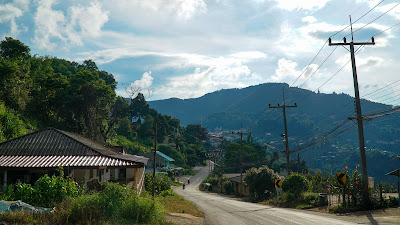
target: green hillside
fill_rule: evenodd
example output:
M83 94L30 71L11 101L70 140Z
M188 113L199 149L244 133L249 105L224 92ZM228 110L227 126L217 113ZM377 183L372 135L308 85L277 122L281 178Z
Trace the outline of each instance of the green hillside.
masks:
M199 98L182 100L174 98L165 100L153 101L148 104L160 112L174 116L181 120L183 124L192 123L200 123L212 132L224 132L228 134L232 130L243 128L247 131L251 131L255 141L262 143L270 143L278 149L283 149L283 139L280 134L284 132L282 111L278 109L269 109L268 104L275 106L279 103L282 104L282 90L285 90L286 105L297 103L298 108L290 108L286 110L287 114L289 141L290 149L296 149L314 141L345 121L355 115L353 98L346 94L323 94L293 87L289 88L288 84L278 83L267 83L240 89L232 89L222 90L207 94ZM395 114L368 122L365 126L365 141L367 149L368 170L370 175L382 179L395 182L393 179L383 174L400 167L400 162L395 156L400 153L400 123ZM345 166L352 167L359 163L358 139L357 126L349 120L341 130L353 126L349 131L321 143L299 151L302 158L306 160L310 167L331 171L339 170ZM391 106L365 100L361 100L363 114L391 108Z

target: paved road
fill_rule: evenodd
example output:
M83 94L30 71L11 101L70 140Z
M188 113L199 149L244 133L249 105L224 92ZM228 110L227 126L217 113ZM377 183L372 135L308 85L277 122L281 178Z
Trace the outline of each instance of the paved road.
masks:
M318 213L312 213L291 209L276 208L253 203L245 202L222 196L212 193L206 193L198 190L199 185L209 173L209 167L203 167L196 175L190 178L191 184L186 185L185 191L180 187L174 191L196 205L199 209L205 213L205 223L211 225L242 225L265 224L274 224L279 225L283 224L287 225L294 224L321 224L328 225L335 224L339 225L356 224L378 224L378 222L373 219L351 219L334 215ZM183 182L185 179L181 179Z

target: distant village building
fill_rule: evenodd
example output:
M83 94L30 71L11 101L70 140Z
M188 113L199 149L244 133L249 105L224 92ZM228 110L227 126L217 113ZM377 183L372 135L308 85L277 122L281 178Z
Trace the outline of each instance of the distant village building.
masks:
M240 177L240 173L234 173L232 174L223 174L224 177L228 177L231 183L232 181L233 185L235 194L236 193L240 193L242 190L242 195L245 196L249 196L249 191L246 181L245 183L246 174L242 174L242 181L241 183ZM243 188L241 188L242 186L243 184Z
M159 151L156 151L156 172L164 172L170 170L174 170L178 167L175 166L175 160L163 153ZM144 154L145 157L149 159L147 168L146 169L145 173L149 174L153 173L154 163L154 152L152 152Z
M144 173L148 158L140 156L125 154L122 146L108 147L77 134L52 128L46 128L46 129L32 133L1 143L0 144L0 172L2 179L2 188L5 189L7 185L19 182L32 184L39 178L45 174L54 174L59 167L64 167L64 173L72 178L80 184L89 184L92 182L101 182L112 181L130 185L140 192L143 186L144 180Z

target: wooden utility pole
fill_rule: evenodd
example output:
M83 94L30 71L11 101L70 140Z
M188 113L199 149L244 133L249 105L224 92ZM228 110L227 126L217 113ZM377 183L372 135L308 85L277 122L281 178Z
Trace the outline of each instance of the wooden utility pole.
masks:
M341 46L349 45L350 47L351 59L352 65L353 79L355 95L356 111L356 118L358 126L359 140L360 150L360 154L362 170L363 184L363 188L368 195L368 184L368 180L366 160L363 125L363 121L361 109L359 90L355 58L355 54L354 45L375 45L374 38L372 36L372 42L354 42L352 24L350 16L351 31L352 39L350 43L346 43L346 38L343 39L343 43L332 43L331 38L329 38L329 46L338 45L343 45Z
M297 164L298 168L297 169L297 173L300 174L299 170L300 172L300 156L298 152L297 157Z
M155 121L154 130L154 137L155 135L154 141L154 145L153 162L153 178L152 191L152 195L154 199L155 192L156 176L156 159L157 143L157 128L158 120L156 117Z
M242 154L243 150L243 134L250 134L251 136L251 132L248 133L238 132L235 134L240 134L240 196L244 195L243 194L243 158ZM231 133L234 134L234 132Z
M293 106L289 106L285 105L285 100L284 91L283 93L283 105L281 106L280 107L279 102L277 106L271 106L271 104L269 104L269 108L282 108L283 110L284 128L285 133L280 136L286 137L285 138L285 150L287 165L287 171L289 176L290 174L290 153L288 141L287 123L286 118L286 108L298 107L297 106L296 102Z
M224 174L224 160L225 162L224 157L223 143L224 141L222 137L221 144L221 154L220 158L221 156L222 168L222 174Z

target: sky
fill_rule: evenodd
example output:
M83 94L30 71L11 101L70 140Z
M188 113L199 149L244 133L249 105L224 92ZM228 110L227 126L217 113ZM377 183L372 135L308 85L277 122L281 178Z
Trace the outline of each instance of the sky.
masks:
M95 61L100 69L112 73L118 82L117 94L127 97L125 89L131 85L138 86L145 92L149 93L149 100L165 99L175 97L184 99L199 97L207 93L223 89L240 88L270 82L285 82L294 86L324 93L346 93L354 96L351 64L349 51L342 47L328 46L327 39L332 36L332 42L342 42L343 37L351 33L349 28L337 33L350 24L349 14L353 20L354 42L369 42L374 34L376 45L366 45L357 52L356 60L361 96L374 101L400 105L400 82L389 85L399 79L400 64L398 60L400 55L400 25L387 29L400 22L400 9L396 0L217 0L99 0L92 1L30 0L18 0L8 1L0 0L0 35L2 40L9 36L20 40L31 48L31 55L58 57L81 63L89 58ZM372 94L368 94L386 86L388 87Z

